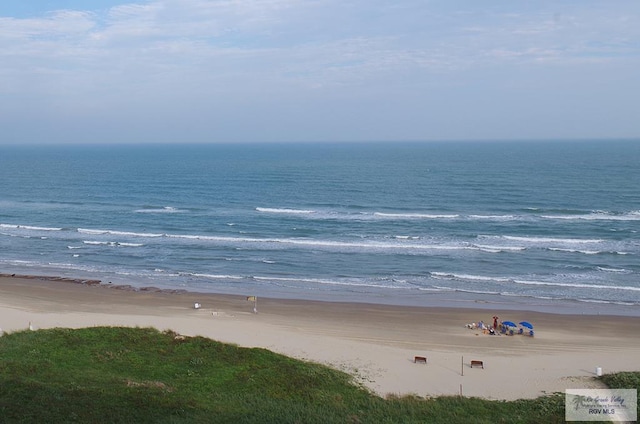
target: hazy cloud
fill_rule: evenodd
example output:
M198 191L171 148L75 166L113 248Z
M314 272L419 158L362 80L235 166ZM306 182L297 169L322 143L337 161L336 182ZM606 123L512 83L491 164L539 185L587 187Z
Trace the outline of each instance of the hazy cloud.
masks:
M48 10L23 18L0 9L0 118L2 141L39 141L44 134L59 141L76 141L78 127L90 139L133 141L142 137L167 141L184 131L192 141L240 140L363 139L378 136L392 139L585 137L590 136L640 136L639 125L622 113L607 119L599 115L609 107L633 107L631 92L640 88L635 72L640 62L640 4L633 1L614 2L594 1L516 3L495 1L490 7L480 2L402 1L392 3L380 1L212 0L158 0L134 3L115 2L107 8ZM170 118L175 121L170 132L160 130ZM595 94L585 105L585 90ZM26 123L35 120L41 125L35 128ZM561 113L571 125L562 125Z

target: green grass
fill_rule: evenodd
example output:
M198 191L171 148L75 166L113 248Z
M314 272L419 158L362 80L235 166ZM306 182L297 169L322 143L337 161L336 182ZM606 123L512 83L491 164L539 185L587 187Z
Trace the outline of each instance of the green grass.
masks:
M0 422L7 423L356 423L564 423L564 394L556 394L535 399L511 402L491 401L475 398L445 397L425 399L414 396L380 398L354 383L349 375L321 365L299 361L261 349L242 348L199 337L182 339L173 333L147 328L98 327L78 330L61 329L15 332L0 338ZM622 373L620 379L607 384L620 384L626 388L639 387L639 373Z
M640 372L621 372L619 373L602 375L601 380L609 387L613 389L637 389L637 405L640 406Z

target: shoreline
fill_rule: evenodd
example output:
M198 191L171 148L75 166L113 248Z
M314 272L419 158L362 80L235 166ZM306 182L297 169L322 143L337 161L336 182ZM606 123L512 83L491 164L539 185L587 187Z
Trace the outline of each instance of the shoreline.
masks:
M6 332L25 330L31 321L36 328L68 327L73 328L105 325L154 327L160 330L170 329L188 336L202 336L247 347L261 347L296 358L325 364L349 373L360 383L381 396L392 394L415 394L421 396L459 395L462 388L463 395L506 400L535 397L570 388L587 388L600 387L595 377L596 366L608 372L639 370L640 341L635 335L640 322L639 317L619 315L575 315L507 309L494 305L489 308L464 308L385 305L381 304L264 298L257 299L258 314L253 313L253 303L240 295L218 294L112 285L93 280L0 274L0 327ZM468 322L489 321L495 313L503 320L533 322L536 336L491 336L464 327ZM469 360L483 360L485 369L469 368ZM427 365L413 363L414 356L428 357ZM202 305L200 309L193 308L196 302Z
M532 299L524 297L509 297L458 291L434 293L418 297L411 294L404 296L391 296L392 301L383 293L379 294L341 293L341 299L336 299L333 294L310 293L300 296L286 292L280 292L264 296L258 293L235 289L222 291L199 290L199 287L181 288L170 287L164 288L127 281L105 282L94 277L85 278L0 272L0 278L16 277L26 279L72 283L80 285L97 285L123 291L183 294L190 293L205 296L211 295L234 296L259 295L262 299L266 298L295 301L352 304L368 304L395 307L439 308L517 311L528 311L548 314L594 316L617 316L640 317L640 307L636 305L621 304L606 302L595 302L553 299Z

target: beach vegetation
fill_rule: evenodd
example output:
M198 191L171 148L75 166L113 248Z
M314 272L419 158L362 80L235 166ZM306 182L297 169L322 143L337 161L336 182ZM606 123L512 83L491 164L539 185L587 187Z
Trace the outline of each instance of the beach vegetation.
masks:
M604 374L601 379L609 388L616 389L637 389L636 393L637 397L637 405L640 405L640 372L621 372L617 373L609 374Z
M297 360L259 348L243 348L201 337L185 337L170 331L161 332L151 328L96 327L81 329L54 329L14 332L0 337L0 422L7 423L321 423L564 423L564 395L558 393L531 400L499 401L453 396L428 398L412 395L381 398L355 382L349 374L318 364ZM620 376L622 385L633 384L638 387L638 373Z

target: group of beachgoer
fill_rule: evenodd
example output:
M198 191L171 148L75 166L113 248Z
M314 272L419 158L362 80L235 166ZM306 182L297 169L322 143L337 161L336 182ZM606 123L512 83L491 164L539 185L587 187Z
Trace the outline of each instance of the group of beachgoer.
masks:
M503 326L502 322L499 322L499 316L493 316L493 326L485 324L483 320L481 320L477 323L467 324L466 327L470 329L478 329L482 330L486 334L495 335L497 330L502 330Z
M501 320L500 322L498 316L493 316L493 325L489 325L485 324L482 320L476 323L466 324L466 327L470 329L477 329L481 330L485 334L494 335L507 334L505 335L523 334L527 334L530 336L534 336L533 328L530 325L526 331L522 328L516 329L511 321L504 321L508 324L504 324ZM523 322L522 324L527 324Z
M468 324L466 324L466 327L470 329L477 329L481 330L485 333L494 334L495 332L495 328L486 324L482 321L480 321L476 323L475 322Z

